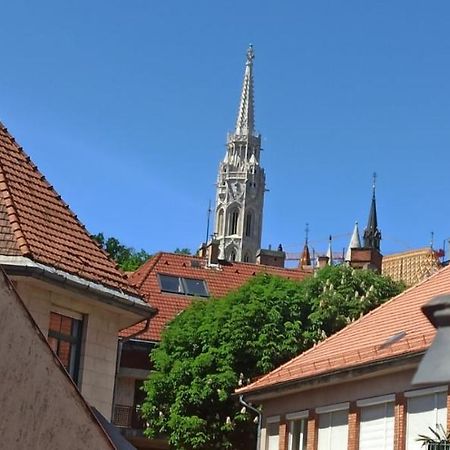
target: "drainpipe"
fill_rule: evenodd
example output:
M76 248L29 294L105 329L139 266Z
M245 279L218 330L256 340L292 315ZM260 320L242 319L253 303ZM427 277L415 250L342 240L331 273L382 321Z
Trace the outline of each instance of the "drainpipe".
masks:
M259 410L248 403L244 400L243 395L239 395L239 402L244 406L257 414L258 419L257 438L256 446L256 450L260 450L260 440L261 436L262 420L262 414Z

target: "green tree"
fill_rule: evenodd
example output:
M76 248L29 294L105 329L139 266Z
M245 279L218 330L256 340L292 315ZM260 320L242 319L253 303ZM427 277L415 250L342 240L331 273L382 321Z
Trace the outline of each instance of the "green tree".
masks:
M190 249L188 248L179 248L177 247L174 252L175 254L179 254L190 255L192 254Z
M104 250L110 255L112 259L116 261L120 268L125 271L134 271L152 256L144 250L136 251L134 248L126 246L119 242L119 240L113 237L105 238L104 233L99 233L91 237L97 241Z
M147 435L151 437L162 433L168 435L171 447L182 450L243 449L254 448L256 428L249 413L242 411L233 392L239 385L271 370L347 324L402 290L402 286L371 271L356 271L345 266L323 268L313 277L297 282L267 275L259 275L237 290L218 300L196 302L171 322L163 334L161 344L151 355L155 370L145 383L147 397L142 407L142 413L148 424Z

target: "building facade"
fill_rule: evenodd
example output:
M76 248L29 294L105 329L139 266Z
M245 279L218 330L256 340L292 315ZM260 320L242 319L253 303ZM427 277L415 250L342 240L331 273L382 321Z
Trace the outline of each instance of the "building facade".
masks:
M35 322L88 403L95 408L107 419L111 419L114 392L119 331L152 316L155 312L132 286L116 265L91 237L80 221L36 167L4 126L0 125L0 265L10 278Z
M430 428L435 429L441 426L448 430L450 418L448 412L450 399L448 383L413 385L413 378L422 357L433 341L436 331L420 309L435 296L450 292L450 267L446 267L419 284L405 291L329 338L248 386L237 391L247 400L262 407L262 424L260 450L419 450L423 448L418 435L432 435Z
M254 53L251 45L247 52L247 56L242 90L236 126L234 132L228 135L226 154L219 167L217 186L215 214L215 237L219 242L220 258L231 261L255 262L257 252L261 246L264 195L265 191L265 173L260 164L261 136L255 130L254 103L253 69Z

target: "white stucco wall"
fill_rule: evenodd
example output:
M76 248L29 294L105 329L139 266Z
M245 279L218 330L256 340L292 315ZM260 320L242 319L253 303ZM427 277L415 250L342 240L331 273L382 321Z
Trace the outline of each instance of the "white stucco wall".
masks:
M123 326L124 319L127 315L126 311L114 308L90 297L83 297L74 293L37 280L22 277L16 280L17 289L30 312L40 328L44 336L48 335L49 318L51 310L63 313L65 309L83 315L83 340L81 350L80 373L79 386L83 395L89 403L94 406L109 420L111 416L117 353L118 333ZM131 324L134 320L131 316L127 318Z
M93 416L72 382L66 375L46 342L30 319L26 310L13 292L5 283L0 273L0 356L2 363L0 367L0 432L2 449L64 450L84 450L89 449L110 450L114 448ZM42 301L44 294L40 293L35 295L34 313L42 325L45 321L45 302ZM28 303L32 303L33 298L28 298Z

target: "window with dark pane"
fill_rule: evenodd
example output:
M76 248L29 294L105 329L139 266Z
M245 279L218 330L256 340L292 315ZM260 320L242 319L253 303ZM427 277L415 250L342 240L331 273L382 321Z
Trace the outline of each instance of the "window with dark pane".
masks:
M183 278L183 281L185 289L185 293L188 295L198 296L203 297L208 297L209 295L207 291L206 286L204 280L195 279Z
M50 346L56 354L76 384L78 380L78 375L80 355L82 328L82 320L76 319L53 312L51 312L48 334L48 341Z
M163 292L180 293L184 293L183 288L180 281L180 278L175 276L166 275L158 274L161 290Z

